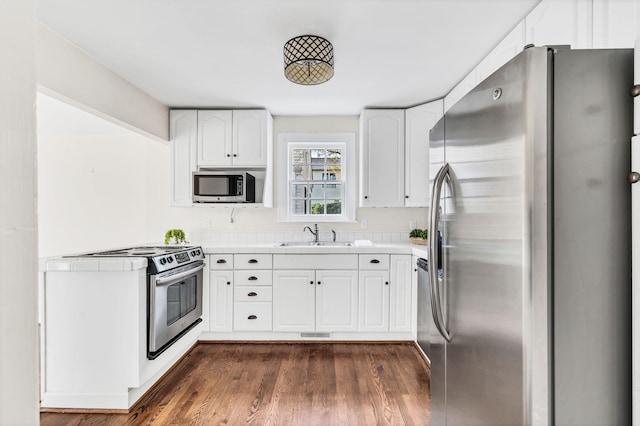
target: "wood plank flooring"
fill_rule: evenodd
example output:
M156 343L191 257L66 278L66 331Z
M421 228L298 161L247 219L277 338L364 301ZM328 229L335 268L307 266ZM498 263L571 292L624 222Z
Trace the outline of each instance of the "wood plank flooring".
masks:
M41 425L102 425L209 425L228 424L283 425L428 425L430 415L429 404L429 372L414 344L315 343L200 343L144 397L129 414L80 414L40 413Z

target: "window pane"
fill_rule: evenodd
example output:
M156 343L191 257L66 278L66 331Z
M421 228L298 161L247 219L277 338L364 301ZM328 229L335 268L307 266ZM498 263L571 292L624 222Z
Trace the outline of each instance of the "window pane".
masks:
M311 200L311 214L314 215L324 215L325 213L325 205L323 200Z
M297 165L303 165L310 164L310 159L309 150L307 149L293 149L292 152L292 163L294 166Z
M307 200L293 200L291 204L292 206L292 214L299 215L308 214L307 204Z
M325 189L324 184L311 184L311 189L310 196L311 198L315 198L324 199L325 195Z
M342 214L342 205L341 200L327 200L326 209L326 214L335 214L339 215Z
M309 166L295 165L293 167L293 179L296 180L308 180L312 179L311 171L311 167Z
M343 186L340 182L335 184L328 184L326 185L325 196L327 198L338 199L342 199L343 195Z
M327 150L327 163L333 165L337 165L341 164L342 157L342 153L341 150L332 149L334 150L329 149L331 150Z
M291 188L292 190L291 194L292 198L307 198L309 197L309 193L307 184L293 184Z

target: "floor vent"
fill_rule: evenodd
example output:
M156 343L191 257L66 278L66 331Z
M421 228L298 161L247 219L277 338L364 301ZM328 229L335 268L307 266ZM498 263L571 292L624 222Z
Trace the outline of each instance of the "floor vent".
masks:
M331 333L320 333L306 332L302 332L301 334L301 338L327 338L331 337Z

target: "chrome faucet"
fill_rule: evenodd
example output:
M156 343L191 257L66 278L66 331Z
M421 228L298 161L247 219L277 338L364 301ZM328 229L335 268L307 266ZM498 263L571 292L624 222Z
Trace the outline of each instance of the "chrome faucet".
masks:
M334 230L331 231L333 235L333 242L336 242L336 231Z
M319 241L319 234L318 225L314 223L315 231L310 228L309 226L305 226L303 230L303 232L307 230L313 234L315 238L314 241L316 243L320 242Z

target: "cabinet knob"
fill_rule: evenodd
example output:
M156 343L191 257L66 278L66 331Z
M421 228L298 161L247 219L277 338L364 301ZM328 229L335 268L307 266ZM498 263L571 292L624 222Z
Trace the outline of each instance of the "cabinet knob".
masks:
M631 184L635 184L636 182L640 181L640 173L636 172L631 172L628 176L627 178L629 183Z
M640 85L634 85L631 90L630 93L630 94L632 97L636 97L640 95Z
M386 280L385 285L389 285L389 282L387 281Z
M368 199L368 196L364 196L364 199Z
M255 292L252 292L248 293L249 298L250 297L254 297L257 296L257 293Z
M229 281L228 280L226 284L228 285L231 285L231 282Z
M232 155L228 154L225 156L229 157Z
M233 157L237 157L237 154L233 154Z
M257 316L255 315L249 315L248 318L250 320L256 320L257 318Z
M313 281L310 281L310 285L313 285Z
M318 280L317 285L321 285L321 281L319 281Z
M405 198L408 199L409 197L409 195L405 195Z

